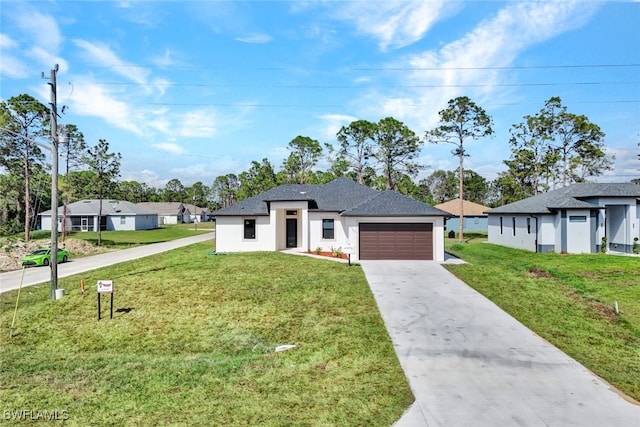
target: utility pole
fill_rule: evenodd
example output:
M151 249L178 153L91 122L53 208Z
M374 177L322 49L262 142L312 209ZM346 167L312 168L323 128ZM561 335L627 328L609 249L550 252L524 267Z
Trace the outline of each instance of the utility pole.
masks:
M58 140L57 117L57 95L56 74L59 68L57 63L51 71L49 84L51 88L51 145L52 167L51 205L52 206L51 225L51 239L50 262L51 275L50 284L50 298L55 301L56 295L58 272L58 261L57 257L58 253Z

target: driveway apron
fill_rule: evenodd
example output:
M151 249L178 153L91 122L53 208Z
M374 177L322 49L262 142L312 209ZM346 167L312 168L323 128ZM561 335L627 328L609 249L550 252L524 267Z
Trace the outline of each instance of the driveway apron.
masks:
M583 366L534 333L480 294L458 279L436 262L428 261L362 261L362 266L416 400L395 426L492 426L577 426L582 427L620 426L640 427L640 406L622 395Z

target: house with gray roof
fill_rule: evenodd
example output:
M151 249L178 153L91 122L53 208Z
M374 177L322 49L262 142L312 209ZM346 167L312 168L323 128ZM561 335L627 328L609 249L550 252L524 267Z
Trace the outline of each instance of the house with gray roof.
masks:
M92 199L90 200L83 200L68 204L65 213L63 207L58 207L58 231L62 230L63 216L67 231L98 231L99 223L102 230L142 230L158 228L158 214L152 210L127 201L103 199ZM51 219L52 209L39 214L41 221L41 229L46 230L51 230Z
M158 221L159 225L169 225L180 224L185 222L189 222L190 214L184 204L180 202L141 202L136 205L153 211L158 214Z
M640 236L640 185L629 183L579 183L488 210L488 241L492 243L539 252L576 253L597 253L604 249L612 252L633 253L634 244Z
M339 248L350 255L352 260L395 259L418 259L444 261L444 219L450 214L393 191L378 191L345 178L339 178L324 185L310 185L296 184L279 186L215 212L216 222L216 252L298 250L302 252L319 250L326 251Z

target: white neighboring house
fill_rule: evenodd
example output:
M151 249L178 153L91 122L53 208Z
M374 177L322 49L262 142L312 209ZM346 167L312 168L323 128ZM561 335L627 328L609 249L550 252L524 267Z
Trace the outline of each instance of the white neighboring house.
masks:
M545 193L486 211L488 218L488 242L500 245L540 252L575 253L596 253L602 250L603 243L608 251L624 253L633 253L635 239L640 237L640 185L629 183L580 183Z
M297 250L302 252L315 251L317 247L324 251L353 248L352 260L371 260L394 259L444 261L444 218L451 215L443 211L393 191L380 191L364 186L344 177L323 185L282 185L213 213L216 217L216 252L223 252Z
M200 207L192 204L184 204L185 208L189 211L189 221L184 220L189 223L194 222L194 223L199 222L208 221L209 215L207 208Z
M137 204L137 205L153 211L157 213L159 220L159 225L172 225L190 221L190 214L183 203L179 202L142 202Z
M144 230L158 228L158 216L156 212L127 201L90 199L78 201L67 205L66 214L66 231L98 231L98 224L101 224L101 230ZM46 230L51 230L51 219L52 209L38 214L41 218L41 229ZM58 230L62 232L63 207L58 207ZM101 221L98 220L101 203L102 211Z

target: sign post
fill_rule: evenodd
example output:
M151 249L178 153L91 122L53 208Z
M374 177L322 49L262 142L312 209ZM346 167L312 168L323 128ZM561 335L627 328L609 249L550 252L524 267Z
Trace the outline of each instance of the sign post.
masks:
M344 247L343 252L344 253L348 255L348 265L351 266L351 254L355 253L355 249L354 246L350 245L348 245Z
M113 288L114 288L112 280L99 280L97 283L97 294L98 302L97 300L98 310L98 320L102 319L101 318L101 294L105 293L110 294L110 318L113 319Z

